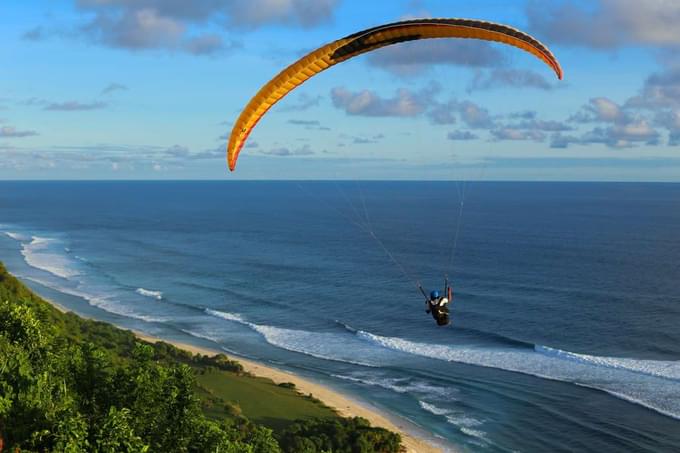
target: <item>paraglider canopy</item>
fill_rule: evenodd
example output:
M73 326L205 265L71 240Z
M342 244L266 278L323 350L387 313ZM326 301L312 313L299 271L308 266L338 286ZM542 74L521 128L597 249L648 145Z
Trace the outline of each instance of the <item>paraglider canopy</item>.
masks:
M436 38L469 38L500 42L525 50L543 61L554 71L558 78L562 79L562 70L557 60L548 48L531 36L516 29L504 25L482 21L466 19L417 19L386 24L358 32L318 48L300 59L285 69L260 89L243 110L234 125L227 148L227 159L230 170L234 170L240 152L254 126L273 105L295 88L313 76L334 65L367 52L402 42Z

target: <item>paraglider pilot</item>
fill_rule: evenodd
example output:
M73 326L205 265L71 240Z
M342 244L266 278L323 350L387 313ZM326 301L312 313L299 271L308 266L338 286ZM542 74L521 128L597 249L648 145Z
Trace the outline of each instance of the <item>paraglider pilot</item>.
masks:
M440 291L436 290L431 291L428 297L424 290L420 287L421 291L426 298L426 313L431 314L436 322L438 326L447 326L450 322L448 305L452 299L452 290L448 283L448 278L445 283L444 295L440 295Z

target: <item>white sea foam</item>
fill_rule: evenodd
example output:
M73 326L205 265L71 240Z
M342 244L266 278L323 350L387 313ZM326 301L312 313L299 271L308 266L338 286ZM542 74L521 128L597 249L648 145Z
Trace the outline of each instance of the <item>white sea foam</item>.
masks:
M239 315L209 309L208 313L227 320L241 323L260 333L270 345L324 359L369 365L374 365L376 361L366 360L373 354L389 361L385 356L390 350L434 359L499 369L531 375L542 378L567 382L600 390L627 401L638 404L668 416L680 419L680 399L676 397L680 392L680 362L604 357L573 353L543 346L536 346L534 350L528 348L508 347L502 348L459 346L421 343L396 337L386 337L362 331L343 334L312 332L259 325L246 321ZM397 380L377 379L364 376L345 376L341 378L389 389L401 393L416 393L409 383ZM356 344L351 337L381 348L371 351Z
M61 278L68 280L78 275L79 273L74 264L67 255L62 252L63 247L58 246L58 239L33 236L29 243L23 243L21 252L27 264L34 268L42 270Z
M424 381L407 378L393 378L382 375L358 373L353 373L350 375L343 375L333 374L334 377L341 379L366 385L379 387L403 394L411 394L420 397L428 396L430 397L434 396L439 399L451 402L456 400L455 395L457 391L455 388L438 386L432 384Z
M680 362L601 357L572 353L543 346L536 346L535 350L515 347L485 347L457 346L421 343L396 337L387 337L361 331L340 334L303 331L256 324L246 321L241 315L208 309L208 314L245 325L262 335L268 343L281 348L323 359L347 362L367 366L390 362L389 351L427 357L434 359L494 368L536 376L542 378L567 382L601 390L618 397L675 418L680 418L680 399L676 397L680 392ZM383 387L399 393L416 393L411 383L387 379L377 379L364 376L344 376L345 379ZM361 341L367 344L362 348Z
M484 441L486 441L487 440L486 433L482 431L468 428L466 427L460 427L460 431L469 436L474 437L475 437Z
M135 292L143 296L153 298L158 300L162 300L163 299L163 295L161 291L148 290L144 288L136 288Z
M226 320L240 323L250 325L244 318L239 315L206 308L205 311L209 315L221 318Z
M191 336L207 340L214 342L219 342L219 340L216 336L208 334L201 332L197 332L193 330L183 329L179 329L183 332Z
M22 235L23 234L8 231L4 231L3 233L12 239L16 241L21 242L27 240L26 236Z
M484 423L483 421L476 419L465 414L459 413L450 413L446 415L447 422L453 425L457 426L461 428L466 428L477 427L483 425Z
M62 285L58 285L53 282L33 277L26 277L29 279L41 285L55 290L61 293L71 295L85 300L87 303L110 313L130 318L137 319L148 322L166 322L168 318L137 312L132 307L121 305L119 301L111 296L100 294L96 295L80 288L72 288Z
M449 424L456 426L461 432L469 436L478 438L486 442L488 434L478 428L485 423L484 422L468 415L452 409L442 408L438 407L433 404L423 401L419 401L419 405L426 411L437 416L443 416Z
M680 361L638 360L640 359L608 357L587 355L565 351L545 346L537 345L534 350L539 353L565 360L568 360L589 365L625 370L638 373L661 377L674 380L680 380Z
M434 405L435 404L428 403L424 401L418 401L420 406L425 410L435 415L446 415L451 413L451 409L440 408Z
M515 348L481 348L421 343L400 338L380 336L359 330L357 336L371 343L397 351L440 360L494 368L527 374L543 378L568 382L604 391L615 396L651 409L674 418L680 418L680 399L676 397L680 392L680 362L670 361L642 360L592 356L567 352L537 345L536 350Z
M283 328L253 323L245 320L241 315L210 309L205 309L207 314L229 321L242 324L259 333L271 345L287 350L326 360L337 361L370 367L379 366L370 358L379 359L374 348L368 348L359 341L346 334L326 333Z

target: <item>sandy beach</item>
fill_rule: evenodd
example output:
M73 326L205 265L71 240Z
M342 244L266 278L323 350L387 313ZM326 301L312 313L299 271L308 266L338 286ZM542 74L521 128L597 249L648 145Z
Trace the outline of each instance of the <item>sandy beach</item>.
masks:
M363 404L325 386L312 382L293 373L281 370L247 359L230 357L242 364L244 370L256 376L270 379L276 383L292 382L302 394L310 394L338 412L343 417L362 417L370 421L371 425L384 428L400 434L402 438L402 444L406 447L406 451L410 453L426 453L441 452L441 449L407 432L405 427L394 421L376 409L367 407ZM226 354L221 350L194 346L190 344L158 338L138 331L132 331L141 340L153 343L163 341L179 348L193 353L211 356L217 354ZM64 313L70 310L52 300L42 298Z

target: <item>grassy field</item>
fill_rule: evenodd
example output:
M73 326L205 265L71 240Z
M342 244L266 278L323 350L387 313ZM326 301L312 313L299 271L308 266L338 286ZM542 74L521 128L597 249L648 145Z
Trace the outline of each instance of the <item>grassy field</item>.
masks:
M294 388L275 384L269 379L236 374L222 370L210 369L198 375L198 391L206 403L203 410L209 417L220 418L239 412L255 423L261 424L278 431L287 427L295 420L321 418L337 418L336 413L319 401L312 397L300 395Z

